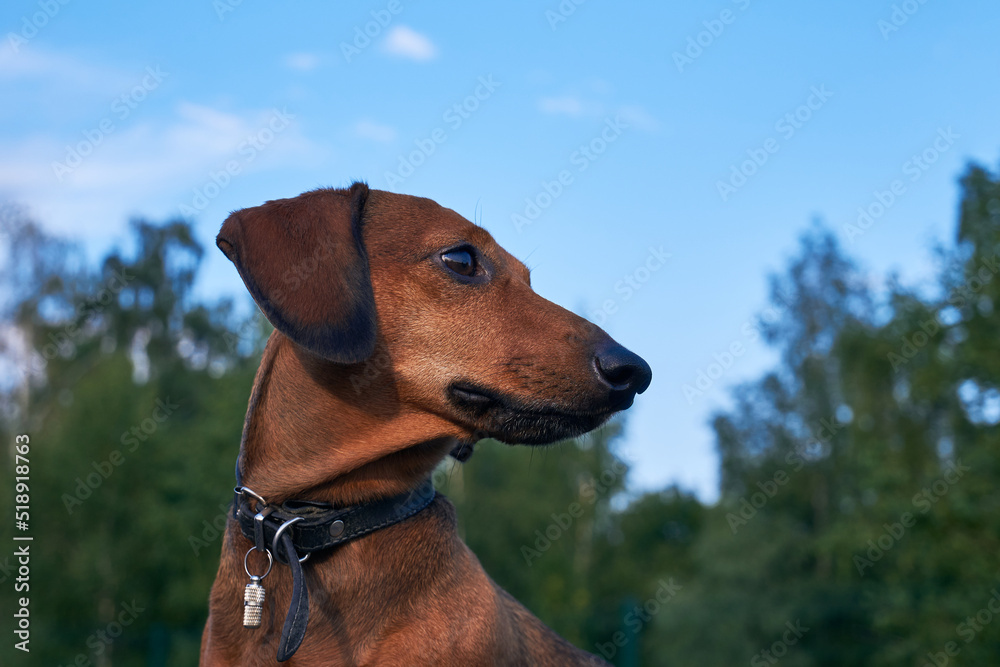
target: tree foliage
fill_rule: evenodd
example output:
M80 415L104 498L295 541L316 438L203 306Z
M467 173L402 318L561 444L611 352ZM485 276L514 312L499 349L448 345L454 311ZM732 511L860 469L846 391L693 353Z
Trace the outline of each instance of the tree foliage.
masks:
M709 507L677 487L637 495L628 490L628 468L616 448L625 422L617 421L593 434L547 448L513 448L485 440L467 464L445 463L434 479L458 507L462 534L491 576L562 635L620 665L854 665L993 664L1000 652L1000 464L998 432L1000 421L1000 177L976 165L963 175L956 240L936 252L939 268L933 285L910 289L893 278L879 291L822 226L806 231L794 260L771 283L772 304L758 326L780 359L772 371L733 390L731 407L713 418L720 468L720 501ZM241 318L232 302L198 299L194 290L203 250L184 221L132 223L133 252L111 251L94 268L73 244L49 236L12 206L2 212L6 257L0 306L0 416L5 443L22 431L31 434L32 660L49 664L193 665L220 550L219 533L230 497L232 471L253 374L268 327L259 316ZM0 555L0 586L12 586L11 558ZM9 640L0 651L1 662L15 664ZM12 495L2 495L0 513L12 515ZM13 478L12 448L0 473ZM11 637L9 615L0 626Z
M695 547L697 569L685 596L658 619L655 648L645 664L768 664L779 657L782 665L923 665L958 660L959 664L992 665L1000 651L1000 612L998 442L1000 370L996 354L1000 317L994 307L1000 300L1000 183L995 175L973 165L962 180L962 200L956 247L940 253L941 269L934 289L917 292L892 281L887 295L873 294L865 277L844 254L830 233L817 228L803 236L799 254L783 275L772 280L772 306L782 317L764 325L768 341L782 354L778 369L734 391L734 408L716 416L714 423L722 470L721 503L709 511ZM792 644L780 646L788 622L810 628Z

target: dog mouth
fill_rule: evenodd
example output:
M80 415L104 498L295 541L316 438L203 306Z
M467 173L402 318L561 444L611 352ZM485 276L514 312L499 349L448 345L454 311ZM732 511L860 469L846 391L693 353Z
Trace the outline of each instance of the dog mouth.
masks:
M542 445L577 436L596 428L606 421L613 413L631 406L631 399L591 410L570 410L549 404L528 402L470 382L460 381L451 384L447 390L449 401L464 417L463 421L482 437L489 437L510 444Z
M449 388L449 392L454 401L462 405L467 408L486 409L493 404L499 403L499 398L492 392L483 388L464 382L458 382L453 384Z

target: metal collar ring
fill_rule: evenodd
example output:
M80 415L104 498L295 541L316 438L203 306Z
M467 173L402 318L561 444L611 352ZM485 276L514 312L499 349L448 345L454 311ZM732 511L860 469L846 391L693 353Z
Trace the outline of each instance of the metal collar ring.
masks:
M272 540L272 550L274 553L278 553L278 548L279 540L283 532L294 523L303 520L303 517L295 517L283 523L277 530ZM305 562L311 554L307 553L306 555L298 559L299 562ZM287 559L288 554L286 554Z
M259 580L263 580L269 573L273 565L273 558L271 552L265 548L264 551L268 559L268 567L264 574L257 577ZM244 567L247 574L252 578L255 576L250 573L247 565L247 561L249 554L258 548L256 546L252 546L247 552L244 557Z

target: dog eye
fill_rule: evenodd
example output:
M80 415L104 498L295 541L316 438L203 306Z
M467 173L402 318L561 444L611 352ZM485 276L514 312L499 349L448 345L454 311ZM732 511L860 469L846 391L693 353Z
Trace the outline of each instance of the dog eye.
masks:
M469 249L459 248L460 249L449 250L441 255L441 261L450 270L462 276L469 277L474 276L477 270L477 264L474 255Z

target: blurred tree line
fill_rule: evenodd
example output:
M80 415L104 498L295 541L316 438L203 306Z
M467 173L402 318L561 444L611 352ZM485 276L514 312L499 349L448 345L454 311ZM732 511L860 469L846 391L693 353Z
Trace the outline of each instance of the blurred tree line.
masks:
M890 278L887 289L874 289L827 230L808 230L786 272L772 278L772 302L751 329L781 354L775 370L732 391L732 407L713 418L721 469L720 501L709 507L678 488L639 495L627 492L627 467L616 450L622 422L547 449L510 448L484 441L467 464L444 463L434 479L459 508L462 534L492 577L569 640L620 665L993 665L1000 661L1000 354L1000 177L971 165L962 178L957 240L935 251L939 269L934 285L917 291ZM48 236L15 207L0 209L5 254L0 297L0 416L5 452L0 474L12 481L14 434L31 436L31 656L13 650L13 618L3 614L2 664L103 665L195 665L233 479L233 468L252 378L269 326L230 302L196 299L194 285L203 250L184 221L132 223L133 252L112 251L94 268L75 246ZM17 575L11 547L0 553L0 579L5 601ZM11 518L15 499L9 490L0 497L0 513ZM5 519L0 535L9 546L14 522Z

